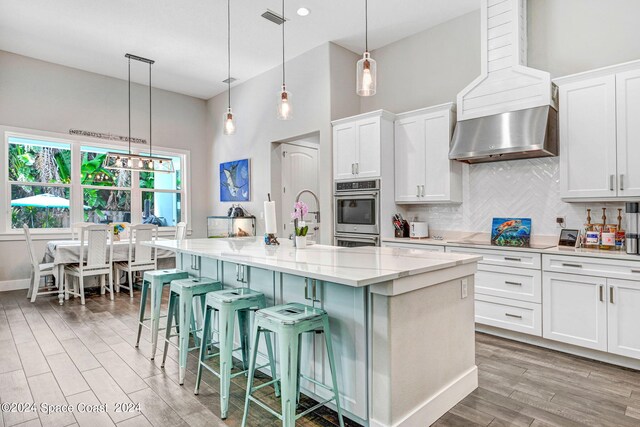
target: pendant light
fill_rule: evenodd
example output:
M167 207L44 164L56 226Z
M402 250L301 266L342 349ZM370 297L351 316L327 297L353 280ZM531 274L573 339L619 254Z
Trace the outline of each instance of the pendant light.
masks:
M174 172L173 162L170 158L154 157L152 151L152 96L151 73L151 66L156 61L127 53L125 56L128 60L128 154L112 152L107 152L103 165L104 169L117 170L126 170L152 173L157 172ZM149 64L149 156L132 153L131 146L131 59Z
M356 90L358 95L363 96L373 96L376 92L376 61L371 58L368 47L368 0L365 0L365 51L362 58L357 63L357 86Z
M283 120L290 120L292 117L291 93L286 90L285 77L285 25L286 21L285 14L285 0L282 0L282 75L282 86L281 90L278 94L277 115L278 119Z
M227 31L227 35L228 73L228 77L227 81L228 85L228 106L227 110L224 114L224 124L223 131L224 135L232 135L236 133L236 128L234 119L231 107L231 77L230 68L231 70L230 59L231 50L230 43L230 0L227 0Z

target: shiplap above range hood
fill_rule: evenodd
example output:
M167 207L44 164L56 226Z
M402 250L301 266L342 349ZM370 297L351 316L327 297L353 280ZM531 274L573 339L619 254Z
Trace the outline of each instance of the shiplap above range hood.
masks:
M481 75L459 93L457 97L457 108L458 120L450 153L450 159L473 163L525 158L552 156L557 155L557 92L551 81L551 73L527 67L527 0L481 0Z

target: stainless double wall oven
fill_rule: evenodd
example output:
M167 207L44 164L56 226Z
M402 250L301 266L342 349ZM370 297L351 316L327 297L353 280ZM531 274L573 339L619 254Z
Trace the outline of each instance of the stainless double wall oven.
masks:
M380 180L374 180L335 182L334 201L335 214L334 227L335 232L334 245L339 246L351 247L362 246L378 246L380 231Z

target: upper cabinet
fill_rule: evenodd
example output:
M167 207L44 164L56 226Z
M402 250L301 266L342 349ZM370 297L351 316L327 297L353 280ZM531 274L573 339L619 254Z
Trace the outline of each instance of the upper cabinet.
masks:
M381 158L382 144L393 144L393 124L394 114L381 110L334 121L333 126L334 180L368 178L378 178L382 176Z
M640 169L634 166L640 158L640 123L636 118L640 116L640 61L561 78L555 81L559 88L560 170L561 197L566 200L599 200L640 197Z
M400 203L436 203L461 202L462 196L462 187L461 182L462 164L448 159L450 143L455 122L455 104L449 103L410 112L398 115L395 124L395 202Z

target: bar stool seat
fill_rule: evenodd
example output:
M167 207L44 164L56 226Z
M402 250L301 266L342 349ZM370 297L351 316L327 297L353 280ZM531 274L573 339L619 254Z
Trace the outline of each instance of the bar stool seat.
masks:
M139 347L142 329L144 327L151 330L152 347L151 360L153 360L155 356L157 346L160 320L162 293L164 286L168 285L174 280L189 278L188 272L173 268L175 269L144 271L139 314L138 330L135 348ZM151 290L151 314L149 318L144 317L149 289ZM151 326L146 326L145 321L150 321Z
M204 317L204 322L199 361L194 394L198 395L203 369L204 367L220 379L221 418L226 420L228 412L231 379L247 372L249 364L248 312L266 308L266 299L264 294L248 288L234 288L207 293ZM233 345L236 314L238 319L241 346L243 370L231 374L233 362ZM214 354L208 354L209 344L207 340L210 336L210 328L215 312L219 317L219 352ZM258 368L270 367L273 379L275 377L275 365L271 340L269 335L266 335L267 348L269 363ZM204 362L219 355L219 371L215 370ZM279 385L275 379L267 384L274 384L276 396L279 396Z
M242 426L246 425L250 402L254 402L281 420L283 427L294 427L297 419L317 409L327 403L334 401L337 409L340 427L344 427L337 382L335 362L332 345L328 314L322 309L297 303L291 303L262 309L256 312L252 336L253 343L248 376L247 388ZM279 337L279 358L281 376L280 380L281 392L281 414L277 413L263 402L253 396L254 392L266 385L265 383L253 388L257 351L261 332L268 336L268 332L275 332ZM332 388L324 384L300 374L300 335L309 332L324 332L325 340L332 380ZM298 414L296 412L299 394L299 383L301 377L332 392L332 397Z
M183 386L185 376L188 352L191 350L200 348L199 342L196 333L200 331L195 328L195 321L193 321L193 299L199 297L203 307L205 303L206 294L215 291L222 290L222 283L213 279L204 277L202 278L190 278L171 281L170 290L169 306L167 318L167 326L165 332L165 342L161 367L164 367L169 346L170 342L170 338L176 335L171 335L172 319L175 315L177 309L179 313L179 330L178 334L179 338L177 347L179 351L179 384ZM189 349L189 335L193 333L196 346ZM204 334L202 341L206 341Z

